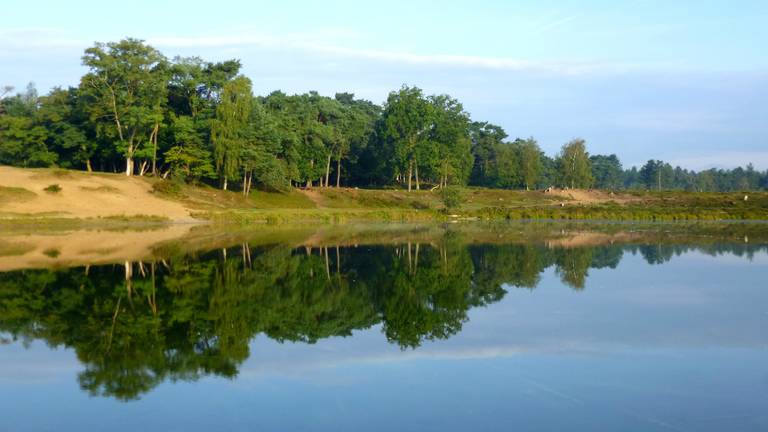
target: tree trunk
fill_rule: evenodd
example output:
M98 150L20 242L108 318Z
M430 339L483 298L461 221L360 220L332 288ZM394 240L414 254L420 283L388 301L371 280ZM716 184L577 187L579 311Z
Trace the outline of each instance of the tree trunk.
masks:
M92 171L92 166L90 160L91 159L86 159L86 164L87 172L91 173Z
M133 165L133 160L130 156L126 156L126 169L125 173L127 177L132 175L134 166Z
M153 176L157 176L157 164L156 166L157 158L157 145L159 129L160 126L159 123L156 123L151 135L151 139L153 146L152 172Z
M416 186L416 190L420 190L420 184L418 170L418 163L416 163L414 164L415 168L415 176Z
M412 159L409 163L408 172L408 191L410 192L412 189L412 171L413 163Z
M306 186L307 188L311 188L312 186L312 181L310 177L309 176L307 182ZM310 168L313 168L314 166L314 162L313 158L310 162Z
M223 180L223 185L222 189L226 191L228 186L228 180L226 176L225 176Z
M336 182L336 188L339 188L340 186L341 165L341 155L339 155L339 157L337 161L337 165Z
M325 182L324 181L325 187L329 187L330 174L331 158L331 154L329 153L327 157L326 169Z

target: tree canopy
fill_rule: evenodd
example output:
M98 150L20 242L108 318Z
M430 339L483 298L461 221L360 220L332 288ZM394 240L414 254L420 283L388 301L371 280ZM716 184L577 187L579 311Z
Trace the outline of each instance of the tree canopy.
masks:
M212 62L196 57L169 58L141 40L128 38L117 42L99 43L85 50L82 61L87 71L76 88L55 88L41 97L32 85L16 94L7 86L0 89L0 163L24 167L58 167L161 177L242 191L246 196L253 187L278 191L293 187L399 187L416 189L466 185L501 188L594 187L609 189L677 189L699 191L721 191L767 189L768 175L749 166L730 170L714 169L696 172L653 159L641 167L624 168L616 155L589 154L586 141L577 138L565 144L555 157L546 156L533 137L511 139L502 127L486 122L473 120L460 101L447 94L426 95L419 87L405 85L390 93L383 105L356 98L353 93L341 92L331 97L312 91L292 96L277 90L265 96L253 96L251 81L241 74L239 60Z

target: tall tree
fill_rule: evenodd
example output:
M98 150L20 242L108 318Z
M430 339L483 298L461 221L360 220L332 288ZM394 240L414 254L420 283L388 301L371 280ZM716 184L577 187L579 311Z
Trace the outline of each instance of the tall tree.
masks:
M590 160L592 172L595 182L595 187L602 189L616 189L621 187L623 182L622 177L623 170L620 162L618 158L615 154L607 155L596 155L590 156Z
M558 169L560 176L561 185L573 188L586 188L591 186L594 180L592 176L589 156L586 150L585 141L581 139L574 139L563 146L557 160Z
M420 189L420 185L418 169L420 162L419 158L420 148L424 141L431 125L432 107L423 95L422 90L416 87L403 86L399 91L390 93L384 108L382 123L382 137L392 142L396 158L400 162L398 178L402 178L404 171L406 174L408 191L412 191L412 183L415 175L416 189Z
M471 183L475 185L484 186L490 186L490 177L489 173L495 157L495 150L508 136L502 127L485 122L472 122L469 127L469 133L471 141L471 152L473 160L473 165L471 177Z
M80 88L82 93L90 99L88 103L91 121L98 124L96 131L102 136L113 141L117 149L125 158L125 173L129 176L134 174L135 157L145 144L152 147L153 163L156 147L158 130L163 117L163 107L166 102L167 86L167 61L160 52L140 40L130 38L118 42L98 43L93 47L87 49L83 58L83 64L89 68L89 73L82 78Z
M461 102L447 95L435 95L428 98L432 108L432 123L425 150L431 157L430 169L434 172L433 176L437 180L438 186L442 188L448 185L450 179L451 183L465 184L472 169L471 142L468 131L470 122L469 115L464 111Z
M537 184L542 169L541 156L541 151L535 139L530 138L521 142L519 147L520 155L520 170L522 179L526 190L529 190Z
M238 76L224 85L221 94L220 101L216 109L216 116L212 122L211 133L217 172L221 181L222 189L227 190L229 180L234 179L238 176L242 153L248 138L247 129L253 105L250 79L242 76Z

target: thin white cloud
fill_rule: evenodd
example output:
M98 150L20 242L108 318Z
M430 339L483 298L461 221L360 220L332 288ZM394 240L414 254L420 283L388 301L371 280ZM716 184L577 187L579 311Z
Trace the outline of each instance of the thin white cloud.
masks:
M533 34L540 35L557 28L561 27L570 22L578 18L578 14L556 19L542 24L537 27L533 29Z
M256 49L296 53L302 55L321 56L328 59L338 59L357 60L437 68L459 68L506 71L526 71L559 75L612 74L635 70L647 69L647 66L618 63L587 61L548 61L517 58L431 53L426 54L397 50L357 47L353 46L363 41L364 35L345 29L323 29L313 32L282 34L264 34L248 29L243 29L224 34L185 36L156 36L132 35L144 39L150 44L169 54L167 50L178 49L188 50L195 49L205 50L210 49L225 50L232 55L246 55L248 50ZM15 28L0 30L0 51L29 52L37 50L56 50L67 48L83 50L95 42L81 37L76 37L60 28ZM544 23L538 27L539 31L561 25L573 20L575 15Z
M332 57L432 67L449 67L522 71L533 71L572 75L600 71L621 70L624 66L604 63L539 61L514 58L447 54L421 54L403 51L381 49L355 48L339 43L318 43L317 40L326 40L331 38L303 34L295 35L264 35L249 33L236 35L223 35L180 37L155 37L148 39L149 43L161 48L192 48L196 47L215 48L227 48L238 47L242 49L250 48L301 51L313 55L321 55Z

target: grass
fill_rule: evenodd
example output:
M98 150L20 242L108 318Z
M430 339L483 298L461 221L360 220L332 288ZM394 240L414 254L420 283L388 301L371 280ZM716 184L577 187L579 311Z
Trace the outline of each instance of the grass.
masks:
M532 219L650 221L768 220L768 192L704 193L679 192L646 192L636 191L614 194L601 193L598 198L580 202L570 198L537 191L505 190L468 187L461 189L461 204L447 213L440 191L423 190L410 192L400 189L317 188L280 193L255 190L247 197L236 191L225 191L205 185L192 185L149 177L141 177L152 187L152 193L161 198L179 202L191 209L195 217L221 224L229 223L239 225L254 223L341 223L359 221L446 221L455 213L457 219L507 220ZM144 216L69 220L65 223L60 215L17 215L0 212L0 226L16 223L51 225L95 225L159 224L171 222L163 218ZM0 204L36 197L35 193L19 187L0 187ZM74 171L53 169L39 172L53 178L67 178L85 174ZM111 185L86 189L106 193L115 191ZM98 174L116 180L126 178L116 174Z
M0 204L19 202L30 200L36 197L35 193L24 188L18 187L12 187L0 186Z
M22 243L10 242L0 239L0 257L20 256L25 254L29 252L34 249L34 246L28 244Z
M698 193L674 192L646 192L632 193L638 199L622 204L612 202L584 205L566 203L562 206L558 205L535 205L528 207L515 208L495 206L474 210L470 214L485 219L554 219L577 220L589 219L627 221L701 221L740 220L768 220L768 193L763 192L751 193ZM746 194L750 197L746 202L743 198Z
M84 191L90 192L113 193L118 193L119 189L116 188L111 186L105 185L100 185L102 186L94 187L80 186L80 189Z

